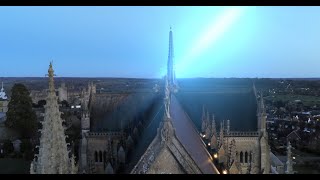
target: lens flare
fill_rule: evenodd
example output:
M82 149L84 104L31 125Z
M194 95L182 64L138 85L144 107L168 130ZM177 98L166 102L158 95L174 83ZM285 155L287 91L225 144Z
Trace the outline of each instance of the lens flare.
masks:
M214 44L236 21L242 15L244 11L244 7L231 7L222 12L219 17L215 19L201 34L199 38L193 43L191 44L194 44L190 50L186 53L184 57L180 58L179 59L175 66L176 76L179 77L183 76L186 73L190 70L190 68L194 67L194 63L198 61L195 60L202 54L214 45ZM164 70L162 74L162 76L166 74Z

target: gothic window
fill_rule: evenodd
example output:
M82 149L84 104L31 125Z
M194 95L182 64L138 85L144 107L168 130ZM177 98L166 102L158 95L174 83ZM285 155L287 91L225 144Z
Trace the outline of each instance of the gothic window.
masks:
M248 152L245 152L245 163L248 163Z
M98 154L96 150L94 154L95 158L95 162L98 162Z
M99 151L99 159L101 163L102 161L102 153L103 152Z
M106 162L107 161L106 157L107 155L106 151L104 151L103 156L103 161Z
M243 163L243 152L241 150L240 155L240 163Z
M250 164L252 161L252 152L250 152L249 158Z

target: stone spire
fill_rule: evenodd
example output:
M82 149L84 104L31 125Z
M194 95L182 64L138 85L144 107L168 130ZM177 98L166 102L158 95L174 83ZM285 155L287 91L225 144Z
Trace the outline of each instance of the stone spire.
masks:
M287 150L287 157L286 168L286 172L284 173L289 174L293 174L293 166L291 154L292 154L291 149L292 147L290 141L288 141Z
M219 143L219 147L223 146L224 145L223 141L224 143L224 129L223 122L220 122L220 132Z
M206 139L210 139L210 138L212 134L211 129L210 118L209 111L207 111L206 120L206 124L205 137Z
M47 103L45 106L45 114L44 119L42 123L41 135L40 139L39 154L35 155L35 157L31 165L30 173L41 174L69 174L77 172L76 167L74 163L74 157L69 158L69 152L66 141L65 129L62 123L64 122L61 118L61 114L59 111L59 107L57 101L58 98L55 93L54 82L54 71L52 67L52 63L51 62L48 70L49 82L49 91L47 99L46 98Z
M226 133L229 134L230 130L230 120L227 120L227 126Z
M174 54L173 47L173 43L172 30L170 26L169 39L169 50L168 57L167 70L168 80L170 85L173 85L175 81L174 76L175 76L174 73L174 66L173 68L174 64L173 62Z
M212 135L213 135L217 137L217 131L216 127L215 118L214 114L212 114L212 124L211 122Z
M218 147L217 140L217 135L216 126L214 114L212 116L211 132L212 134L211 139L211 143L210 143L212 151L213 149L217 149L215 150L219 149L216 147Z

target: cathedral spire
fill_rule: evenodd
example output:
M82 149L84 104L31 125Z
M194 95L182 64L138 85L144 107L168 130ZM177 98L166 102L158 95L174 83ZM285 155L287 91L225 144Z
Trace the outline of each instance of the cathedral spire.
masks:
M30 173L41 174L68 174L76 172L76 167L74 164L74 159L69 157L69 152L66 141L65 129L63 126L63 121L60 116L59 107L57 101L58 98L55 93L54 82L53 78L54 74L52 63L50 63L48 72L49 80L49 93L47 99L46 98L47 103L45 106L45 114L43 122L42 120L42 125L39 150L39 154L35 155L35 157L31 165Z
M49 83L49 93L55 93L54 82L54 71L52 66L52 62L50 62L49 69L48 68Z
M175 79L174 64L173 60L174 56L173 44L173 40L172 29L170 25L169 40L169 49L168 56L167 71L167 75L170 87L171 86L174 84L175 84Z

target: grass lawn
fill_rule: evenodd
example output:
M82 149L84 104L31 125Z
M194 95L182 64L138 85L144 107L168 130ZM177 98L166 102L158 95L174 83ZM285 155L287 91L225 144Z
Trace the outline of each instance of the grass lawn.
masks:
M320 104L320 97L313 96L301 95L297 95L288 94L284 95L272 95L264 98L266 99L276 101L280 100L284 101L288 101L292 102L296 100L301 100L301 101L304 105L311 106L318 104Z
M22 159L8 158L0 158L0 174L29 174L30 166L30 162L26 161Z

